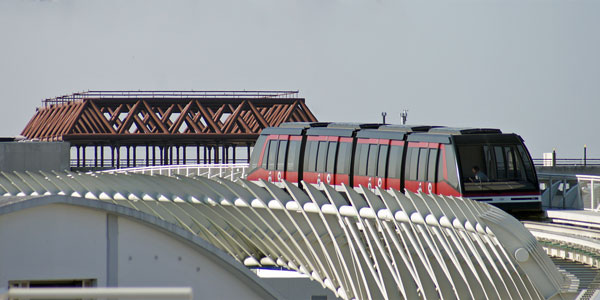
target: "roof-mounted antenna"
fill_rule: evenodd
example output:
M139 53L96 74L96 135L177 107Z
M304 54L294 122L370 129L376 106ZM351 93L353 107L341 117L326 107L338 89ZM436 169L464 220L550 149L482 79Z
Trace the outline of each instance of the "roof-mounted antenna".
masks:
M402 125L406 125L406 122L408 114L408 110L406 109L404 109L400 115L401 116L402 124Z

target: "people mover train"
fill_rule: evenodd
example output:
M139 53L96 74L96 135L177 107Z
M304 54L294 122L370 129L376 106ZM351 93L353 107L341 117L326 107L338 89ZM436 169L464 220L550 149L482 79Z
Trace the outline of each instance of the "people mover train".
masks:
M541 211L541 200L539 186L533 163L520 135L502 133L499 129L477 128L455 128L436 126L422 126L332 123L285 123L278 127L265 128L257 141L251 156L247 179L255 181L261 179L276 183L284 180L295 183L304 182L317 185L322 182L339 187L343 184L353 187L382 188L465 197L493 204L503 209L513 211Z

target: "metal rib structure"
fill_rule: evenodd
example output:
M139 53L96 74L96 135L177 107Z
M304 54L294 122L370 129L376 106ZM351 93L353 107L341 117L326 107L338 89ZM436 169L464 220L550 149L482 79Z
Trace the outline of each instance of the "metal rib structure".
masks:
M261 186L241 179L236 183L223 179L152 176L136 174L116 174L40 173L0 173L0 192L6 196L61 195L107 201L151 214L182 227L213 244L249 267L278 266L304 273L345 299L547 299L558 293L563 279L531 234L514 218L492 206L466 199L390 191L346 188L342 193L325 184L321 190L306 183L303 190L285 181L283 189L264 181Z

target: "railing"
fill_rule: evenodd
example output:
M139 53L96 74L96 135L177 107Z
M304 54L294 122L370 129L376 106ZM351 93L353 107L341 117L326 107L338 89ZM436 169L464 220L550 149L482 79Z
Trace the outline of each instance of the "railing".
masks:
M542 202L545 207L550 208L573 209L582 209L600 211L600 176L556 174L538 173L538 177L540 184L540 188L542 191Z
M160 165L160 159L155 159L154 164L151 158L147 163L146 159L136 159L134 165L134 161L130 158L129 165L127 159L121 159L113 165L110 160L105 160L103 166L100 160L96 160L87 158L85 161L80 158L78 166L77 159L70 159L70 166L74 172L75 171L107 170L131 168L138 168L145 167L149 168L168 167L172 165ZM180 166L185 165L194 166L199 165L196 158L187 158L185 163L177 163L174 165ZM248 163L248 159L244 158L237 158L235 163ZM183 159L179 160L183 162ZM203 162L203 159L199 160Z
M219 177L228 179L234 181L240 178L245 178L249 164L245 163L240 163L238 164L206 164L184 165L171 165L146 167L132 168L116 169L103 171L103 172L116 173L134 173L150 175L160 175L171 176L175 175L190 176L201 176L209 178Z
M260 91L176 91L157 91L88 91L70 94L48 99L42 100L43 106L68 103L88 98L180 98L192 98L196 97L209 98L294 98L298 96L299 91L274 91L272 90Z
M534 158L533 161L535 166L600 166L600 159L588 158L557 158L553 159L549 158Z

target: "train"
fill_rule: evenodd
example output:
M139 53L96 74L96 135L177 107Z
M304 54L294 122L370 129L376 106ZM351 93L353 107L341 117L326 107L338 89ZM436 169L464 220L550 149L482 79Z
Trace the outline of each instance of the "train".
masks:
M303 123L282 123L279 127L265 128L261 133L251 154L247 179L251 181L263 180L279 184L284 180L297 184L305 183L319 186L322 181L339 189L344 185L357 188L361 186L374 190L378 188L462 197L489 203L507 211L516 212L541 212L540 188L532 159L521 137L513 133L503 133L500 129L486 128L460 128L441 126L417 125L367 124L324 122Z

